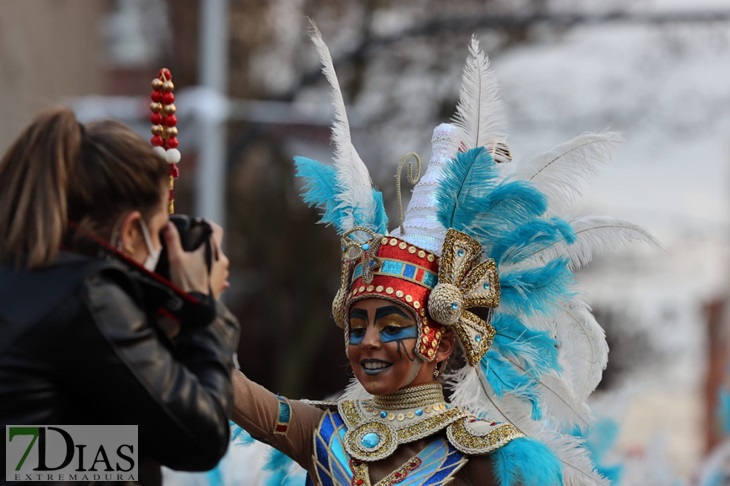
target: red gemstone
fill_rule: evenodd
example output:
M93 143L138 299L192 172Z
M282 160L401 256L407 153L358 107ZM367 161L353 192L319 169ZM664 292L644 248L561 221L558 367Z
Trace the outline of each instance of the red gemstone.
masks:
M163 140L161 136L157 135L156 135L151 138L150 143L154 146L162 146L163 144Z
M395 472L394 475L395 478L399 478L401 475L401 473L399 472Z
M162 100L163 94L161 91L154 90L151 94L151 100L155 102L159 102Z
M356 485L362 485L364 482L364 480L362 479L357 479L355 482Z
M169 164L170 166L170 174L173 178L177 179L179 176L179 169L177 164Z
M169 115L164 118L163 123L164 125L169 127L173 127L177 125L177 119L175 115Z
M162 122L162 117L160 113L153 113L150 117L150 122L154 125L160 125Z
M166 104L170 104L174 103L175 99L174 94L171 92L165 92L162 96L162 103Z
M172 78L170 70L166 68L161 68L158 73L158 77L161 79L172 80Z
M174 189L170 189L169 192L169 201L174 201Z
M171 137L166 140L167 144L167 148L169 148L174 149L178 147L179 143L178 139L175 137Z

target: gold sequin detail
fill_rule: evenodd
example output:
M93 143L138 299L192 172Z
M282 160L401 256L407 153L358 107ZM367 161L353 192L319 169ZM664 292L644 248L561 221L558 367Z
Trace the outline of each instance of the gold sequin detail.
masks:
M398 245L399 248L403 250L408 246L406 242L400 242Z
M401 413L399 414L397 414L396 419L399 421L403 421L405 419L405 415Z
M414 418L415 414L413 411L408 411L406 415L407 418L410 419Z
M386 245L384 244L388 244L388 239L387 237L383 237L381 240L381 244Z
M418 255L420 258L424 258L426 254L425 251L421 250L418 251Z
M411 245L408 249L408 252L411 254L415 254L416 252L416 248L412 246Z
M429 334L431 331L430 327L429 326L425 326L423 330L424 335L425 334Z
M447 437L453 446L463 453L472 455L477 454L484 454L495 450L505 445L515 438L524 437L522 433L512 425L508 424L504 424L496 426L485 435L477 435L467 429L467 423L470 419L466 418L451 424L447 429Z
M404 296L404 292L401 290L397 290L395 294L398 298L402 298Z
M396 238L391 238L389 243L392 247L393 246L397 245L398 241Z
M359 292L363 292L365 290L365 286L360 286L358 290Z
M413 301L413 297L410 295L406 295L405 298L406 301L410 303Z
M395 414L391 413L388 413L387 418L387 419L391 421L395 419Z
M382 292L384 288L382 285L378 285L375 290L378 292Z
M375 287L372 285L368 285L366 289L368 292L372 292L373 291Z
M392 287L387 287L389 288L386 288L385 292L390 295L391 294L393 294L394 290Z
M427 259L429 262L433 262L435 259L434 255L433 254L429 254L427 255Z
M419 301L415 301L413 302L413 306L415 309L419 309L420 307L420 303Z

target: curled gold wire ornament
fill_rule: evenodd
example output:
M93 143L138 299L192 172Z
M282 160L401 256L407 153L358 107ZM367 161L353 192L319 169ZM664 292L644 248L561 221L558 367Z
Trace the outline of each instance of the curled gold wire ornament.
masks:
M407 179L410 184L415 185L419 180L421 173L421 161L419 155L414 152L407 152L401 159L399 163L396 175L396 193L398 204L400 227L400 233L402 236L405 232L404 229L404 218L401 189L401 174L404 167L409 158L413 157L416 162L415 177L413 173L413 162L409 163L408 166Z

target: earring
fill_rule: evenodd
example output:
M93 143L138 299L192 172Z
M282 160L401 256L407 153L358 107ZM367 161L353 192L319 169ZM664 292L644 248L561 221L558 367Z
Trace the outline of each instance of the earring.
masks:
M128 244L124 246L123 251L125 255L132 255L134 252L134 248L130 245Z
M442 370L442 369L438 368L440 367L438 366L444 362L438 362L435 369L433 373L433 377L436 378L439 376Z

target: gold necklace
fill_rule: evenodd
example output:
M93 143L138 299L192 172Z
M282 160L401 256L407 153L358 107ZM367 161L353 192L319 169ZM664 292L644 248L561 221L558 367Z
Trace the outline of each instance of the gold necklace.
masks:
M399 389L392 393L385 395L374 396L371 403L375 407L382 410L400 410L423 407L436 403L443 403L445 400L442 387L440 383L428 383L428 384L406 387Z

